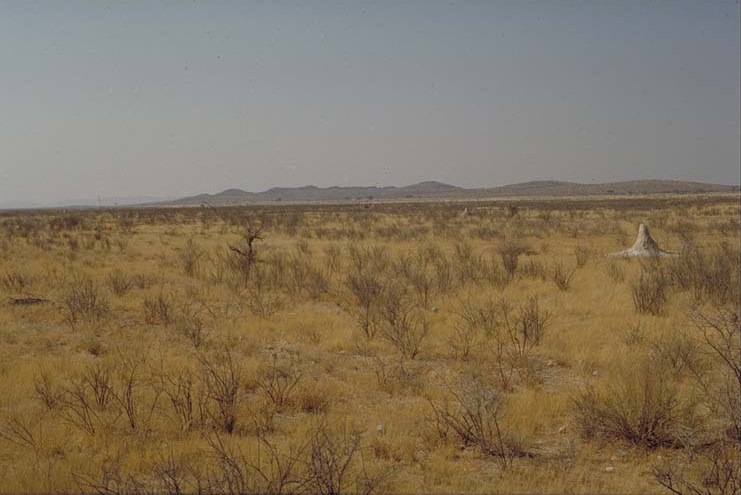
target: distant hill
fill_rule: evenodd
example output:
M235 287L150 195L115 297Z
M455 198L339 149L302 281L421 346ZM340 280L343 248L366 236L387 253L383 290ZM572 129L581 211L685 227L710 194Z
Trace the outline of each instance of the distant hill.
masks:
M391 186L383 187L370 186L366 187L357 186L343 187L336 186L323 188L314 186L272 188L262 192L250 192L240 189L230 189L214 194L202 194L171 201L156 203L163 206L192 206L205 205L218 206L268 202L294 202L410 199L443 198L456 199L510 197L527 196L532 197L565 196L669 194L739 192L739 186L668 180L639 180L634 181L594 184L584 184L560 181L535 181L490 188L464 188L433 181L429 181L402 187Z
M734 192L739 190L738 186L667 180L639 180L631 181L607 183L583 184L571 182L551 181L537 181L514 184L500 187L479 190L494 196L573 196L596 195L612 195L690 193Z

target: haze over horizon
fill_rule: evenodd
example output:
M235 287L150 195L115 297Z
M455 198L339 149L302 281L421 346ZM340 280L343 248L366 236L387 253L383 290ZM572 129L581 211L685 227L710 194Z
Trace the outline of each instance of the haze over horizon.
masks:
M645 179L664 179L740 184L741 49L738 1L695 2L459 1L272 1L268 2L84 1L45 1L0 2L0 113L0 204L27 203L48 204L76 198L180 197L232 188L260 191L277 186L400 186L431 180L464 187L490 187L533 180L559 180L585 183Z

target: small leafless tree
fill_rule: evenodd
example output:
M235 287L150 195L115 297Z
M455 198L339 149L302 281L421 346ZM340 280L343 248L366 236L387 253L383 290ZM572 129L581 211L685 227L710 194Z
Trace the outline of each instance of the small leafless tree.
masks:
M63 301L66 308L66 319L71 328L76 329L78 324L83 321L89 321L93 322L101 320L109 311L109 305L107 300L102 294L97 285L91 279L83 278L74 282L65 296Z
M383 296L383 300L379 310L382 322L381 329L382 336L398 350L405 358L414 359L421 350L421 345L430 330L427 320L420 314L409 300L404 287L397 283L389 285Z
M504 396L492 388L485 386L482 378L474 375L461 382L456 388L446 385L448 397L442 402L436 402L428 397L428 401L434 413L434 423L438 434L445 439L451 433L466 445L474 446L484 453L495 457L503 469L511 467L514 458L528 455L526 450L505 430L501 420L501 412Z
M292 363L284 364L278 363L277 356L273 356L271 364L267 369L262 372L257 381L257 386L269 399L278 410L284 409L290 403L293 390L300 381L302 377L302 373L294 367Z
M263 224L261 223L249 222L245 225L243 235L243 246L229 245L229 249L234 253L236 260L236 265L244 280L248 280L256 263L260 260L256 251L255 242L262 240Z
M236 414L239 396L239 389L241 381L241 368L235 361L231 352L227 347L224 351L211 356L199 355L198 359L202 369L203 381L206 391L206 398L216 404L216 411L208 411L212 419L219 428L228 433L232 433L236 426L237 418Z
M550 275L552 280L559 290L564 291L568 290L570 288L572 280L576 272L576 268L569 268L564 265L564 263L559 261L552 267Z
M348 276L347 285L351 292L355 300L357 307L357 323L367 338L372 340L376 334L380 324L379 317L378 308L383 290L382 282L380 278L377 274L367 271L359 271Z
M362 445L362 436L359 430L344 426L337 431L331 431L325 419L313 430L308 446L308 459L306 463L306 474L301 484L302 489L310 493L325 495L340 495L344 493L352 493L368 495L380 489L385 477L389 476L390 470L378 476L370 475L364 461Z
M498 252L501 258L504 267L510 280L514 278L518 265L519 257L528 250L525 247L519 243L513 241L509 241L499 248Z
M249 455L240 448L218 434L212 434L206 438L212 454L216 458L218 469L210 474L210 485L217 488L215 492L233 495L260 494L279 495L285 493L296 493L301 482L296 472L303 453L306 449L308 444L304 443L296 448L291 449L286 453L281 453L277 446L263 435L259 435L256 454Z
M741 490L741 471L739 467L739 442L735 441L723 441L702 452L700 457L707 467L701 480L692 475L691 471L676 465L667 464L653 468L654 477L659 484L675 495L737 495Z

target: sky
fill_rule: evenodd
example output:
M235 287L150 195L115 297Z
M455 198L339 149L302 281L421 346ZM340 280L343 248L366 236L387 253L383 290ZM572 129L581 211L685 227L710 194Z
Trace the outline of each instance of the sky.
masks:
M655 178L740 184L741 83L739 1L540 1L424 0L114 1L0 0L0 204L47 203L80 198L177 197L235 187L257 192L274 186L404 185L432 179L465 187L487 187L532 180L567 180L587 183Z

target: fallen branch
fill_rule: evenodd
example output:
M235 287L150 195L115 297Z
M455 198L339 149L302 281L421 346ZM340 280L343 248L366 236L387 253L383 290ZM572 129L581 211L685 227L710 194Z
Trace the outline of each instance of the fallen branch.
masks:
M49 300L45 298L44 298L31 295L23 297L7 297L11 302L11 304L16 305L30 305L44 303L49 302Z

